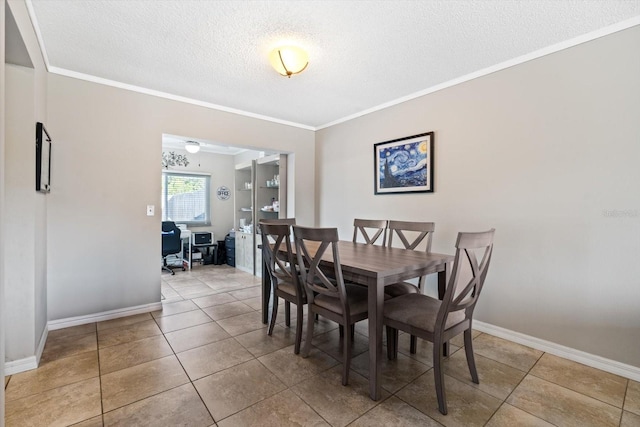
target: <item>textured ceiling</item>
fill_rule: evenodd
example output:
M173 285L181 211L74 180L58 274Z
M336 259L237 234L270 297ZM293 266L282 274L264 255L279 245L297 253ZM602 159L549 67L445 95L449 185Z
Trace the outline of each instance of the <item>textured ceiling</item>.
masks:
M70 75L82 74L190 99L248 113L315 128L361 113L528 54L640 16L640 0L538 0L357 1L290 1L90 0L27 0L40 33L50 71ZM310 63L306 71L289 79L278 75L268 64L269 51L284 40L303 46L310 53Z

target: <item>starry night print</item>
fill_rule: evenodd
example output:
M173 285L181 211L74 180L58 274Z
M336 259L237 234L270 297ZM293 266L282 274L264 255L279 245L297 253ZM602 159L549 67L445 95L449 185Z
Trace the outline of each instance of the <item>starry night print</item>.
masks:
M427 186L427 141L417 141L408 143L400 144L381 149L379 152L379 187L382 189Z

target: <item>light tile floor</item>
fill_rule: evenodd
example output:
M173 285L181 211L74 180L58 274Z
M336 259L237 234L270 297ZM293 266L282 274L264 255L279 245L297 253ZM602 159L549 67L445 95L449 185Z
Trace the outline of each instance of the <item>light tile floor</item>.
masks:
M259 279L226 266L197 266L191 271L162 276L163 310L50 332L39 369L5 378L7 426L225 426L284 426L288 425L379 426L640 426L640 383L616 376L486 334L474 333L474 347L481 384L472 384L459 338L452 342L452 354L445 363L445 381L449 414L443 417L437 410L432 367L431 344L420 341L416 355L409 354L409 336L400 335L400 354L396 361L384 360L382 371L383 398L376 403L368 397L368 354L366 322L357 325L349 387L341 386L341 352L336 324L321 319L317 325L311 354L307 360L293 353L294 330L285 326L282 306L273 336L266 336L266 326L261 323Z

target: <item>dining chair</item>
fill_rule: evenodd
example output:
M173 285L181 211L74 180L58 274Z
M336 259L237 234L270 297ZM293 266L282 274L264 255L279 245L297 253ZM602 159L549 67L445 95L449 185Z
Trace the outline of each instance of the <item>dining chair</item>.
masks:
M292 251L291 232L290 225L285 223L269 223L262 221L260 222L262 241L262 258L271 281L273 294L271 317L267 334L272 335L276 320L278 308L278 297L285 300L285 309L286 325L290 326L290 303L296 304L296 333L294 353L299 354L302 336L303 308L307 301L306 294L300 281Z
M393 239L395 235L401 242L404 248L410 250L416 250L426 238L425 249L427 253L431 252L432 235L435 229L435 224L432 222L414 222L390 220L388 223L388 247L393 247ZM423 292L424 284L426 280L426 276L420 276L417 287L413 284L409 282L400 282L385 287L385 293L392 298L407 294ZM415 335L411 335L410 340L410 353L415 354L417 350L417 339Z
M439 409L443 415L447 415L444 384L444 374L442 368L442 350L443 344L461 333L464 333L464 344L467 363L473 383L479 384L472 346L472 322L473 312L483 287L492 255L495 228L485 232L471 233L462 232L458 234L453 269L443 299L439 300L420 293L409 294L385 301L383 311L383 323L386 327L387 335L387 353L390 360L397 358L398 346L398 330L403 330L433 343L433 359L436 391ZM478 263L478 254L482 260Z
M361 234L365 244L375 244L382 237L380 241L381 245L384 246L386 238L387 220L377 220L357 219L354 219L354 232L352 242L357 243L359 234ZM371 236L368 234L371 233Z
M311 347L314 325L312 313L321 315L341 325L345 331L343 335L343 363L342 384L347 386L352 353L353 331L351 326L368 317L367 299L368 293L365 287L345 283L343 278L338 249L338 233L337 228L317 228L293 226L298 265L306 267L301 269L301 277L305 287L308 301L308 316L305 342L302 352L302 357L308 357ZM330 255L333 265L331 278L320 266L321 261L326 252Z

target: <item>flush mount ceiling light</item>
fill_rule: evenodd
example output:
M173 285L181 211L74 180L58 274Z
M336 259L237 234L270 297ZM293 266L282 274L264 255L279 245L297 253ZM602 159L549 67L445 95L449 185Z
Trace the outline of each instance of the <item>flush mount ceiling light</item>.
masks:
M269 60L274 69L280 74L284 76L291 77L291 75L299 73L306 69L309 61L308 53L301 48L294 46L282 46L275 49L270 53Z
M186 151L193 154L197 153L200 149L200 143L195 141L186 141L185 143L185 147Z

